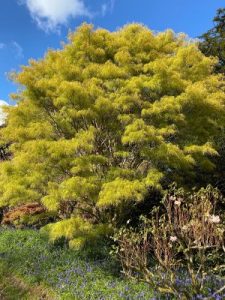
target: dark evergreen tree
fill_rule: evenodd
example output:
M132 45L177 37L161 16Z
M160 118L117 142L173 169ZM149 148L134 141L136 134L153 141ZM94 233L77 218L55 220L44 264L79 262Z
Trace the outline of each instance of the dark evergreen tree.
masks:
M214 22L214 27L209 30L201 36L200 35L201 41L199 46L202 52L207 56L214 56L218 58L218 62L215 67L216 72L225 74L225 8L221 8L217 10L217 13L213 20Z

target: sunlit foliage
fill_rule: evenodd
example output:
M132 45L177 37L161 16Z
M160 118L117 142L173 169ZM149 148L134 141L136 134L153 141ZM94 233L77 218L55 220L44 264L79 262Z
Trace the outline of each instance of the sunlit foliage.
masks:
M38 61L31 60L29 66L25 66L20 73L14 75L15 80L22 88L14 97L19 105L10 108L6 127L1 130L1 140L11 144L12 160L1 163L0 176L0 206L15 205L32 202L41 202L47 209L58 212L61 219L68 219L47 228L56 237L64 235L80 244L93 231L97 235L109 232L111 227L117 225L123 215L138 203L145 201L152 189L162 190L173 180L187 185L198 178L198 172L205 174L212 172L214 165L211 158L217 156L217 150L214 146L214 138L219 136L224 123L224 105L225 101L224 84L221 77L212 73L215 60L204 56L197 47L182 35L176 35L171 31L155 34L148 29L138 24L132 24L112 33L103 29L94 30L92 25L85 24L69 35L69 43L63 46L62 50L53 51L49 50L43 59Z

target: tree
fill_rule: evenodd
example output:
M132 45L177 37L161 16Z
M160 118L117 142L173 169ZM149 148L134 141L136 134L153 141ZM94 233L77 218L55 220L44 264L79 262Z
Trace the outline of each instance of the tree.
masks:
M214 27L203 34L200 38L201 39L200 46L201 51L207 56L213 56L218 58L218 62L215 67L215 71L219 73L225 73L225 8L221 8L217 10L217 13L213 20L214 22Z
M14 75L16 81L23 87L14 97L19 102L17 106L10 108L6 127L1 130L1 140L11 144L12 160L1 163L0 178L0 206L40 202L49 210L57 211L62 220L55 224L50 224L46 228L52 238L66 236L74 247L82 245L87 239L103 235L110 231L112 227L125 222L138 203L148 202L148 196L154 189L163 190L172 180L188 185L197 180L199 172L210 175L214 167L212 158L218 154L214 144L214 138L219 136L224 123L224 83L220 76L211 74L216 60L204 56L195 44L189 43L183 35L175 35L171 30L155 35L148 29L138 24L132 24L112 33L103 29L94 30L92 25L84 24L76 32L69 35L69 43L65 45L62 50L48 51L45 57L39 61L31 60L29 66L24 66L21 72Z
M217 57L218 60L215 66L215 72L218 73L225 74L225 8L221 8L217 10L217 13L213 20L214 22L214 27L208 31L200 37L201 40L199 46L201 51L207 56L212 56ZM220 136L217 137L217 147L219 154L219 158L215 162L217 166L217 170L214 174L212 182L216 186L225 194L225 190L224 177L225 171L224 167L225 163L225 146L224 144L225 134L223 131Z

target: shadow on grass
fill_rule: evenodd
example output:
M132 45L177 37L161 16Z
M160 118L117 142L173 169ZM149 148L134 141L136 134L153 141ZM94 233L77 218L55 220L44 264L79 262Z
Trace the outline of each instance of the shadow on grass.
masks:
M28 300L38 300L42 299L50 300L57 299L51 295L50 294L45 287L35 285L30 285L24 281L20 278L13 274L7 266L7 264L1 261L0 264L0 299L3 300L17 300L21 299Z

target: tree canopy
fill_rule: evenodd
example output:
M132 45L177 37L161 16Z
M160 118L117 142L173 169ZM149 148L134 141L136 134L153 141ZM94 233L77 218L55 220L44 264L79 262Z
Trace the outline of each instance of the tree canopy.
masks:
M79 246L88 238L103 234L118 224L132 207L141 202L148 201L148 195L153 189L162 190L171 182L175 181L185 184L197 179L200 173L206 174L211 173L214 168L213 157L218 155L214 140L221 132L224 122L225 87L221 76L212 73L216 60L203 55L195 43L189 42L184 35L176 35L171 31L155 34L147 28L137 24L130 24L115 32L99 29L95 30L92 25L84 24L69 36L69 42L63 46L62 50L49 50L43 59L38 61L32 60L14 78L22 89L12 97L17 101L17 106L9 108L6 127L1 129L1 142L10 144L12 159L1 163L0 176L0 206L40 202L49 210L58 212L62 220L45 228L53 238L64 236L71 240L71 245Z
M207 56L213 56L218 58L218 62L215 67L215 71L221 73L225 73L225 8L221 8L217 10L217 13L213 20L214 24L214 27L209 30L201 36L199 37L201 38L200 47L201 51Z

